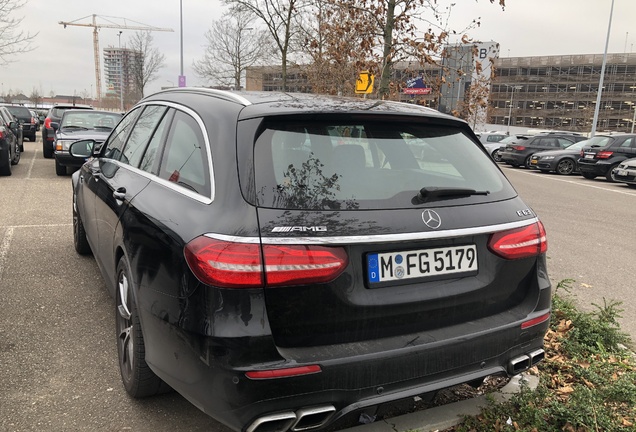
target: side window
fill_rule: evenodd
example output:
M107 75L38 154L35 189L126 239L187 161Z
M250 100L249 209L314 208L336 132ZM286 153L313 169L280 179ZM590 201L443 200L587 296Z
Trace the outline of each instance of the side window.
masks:
M124 118L111 133L104 145L107 147L102 152L102 157L111 159L120 160L122 157L122 150L125 144L126 139L131 128L141 111L141 108L137 108L124 117Z
M629 148L633 146L633 142L634 142L633 138L627 138L629 139L625 139L620 145L620 148Z
M164 139L166 131L171 120L174 110L170 110L162 118L153 135L144 154L139 168L147 172L153 172L153 168L155 167L155 163L158 159L160 146Z
M163 154L159 176L164 179L203 195L209 196L211 190L209 170L207 159L207 151L201 129L196 121L191 117L183 112L177 111L174 116L168 136Z
M137 168L153 132L161 119L167 108L162 106L146 106L143 111L139 116L137 121L123 150L121 161Z
M571 141L567 139L562 138L558 138L559 145L561 148L565 148L573 144L573 141Z

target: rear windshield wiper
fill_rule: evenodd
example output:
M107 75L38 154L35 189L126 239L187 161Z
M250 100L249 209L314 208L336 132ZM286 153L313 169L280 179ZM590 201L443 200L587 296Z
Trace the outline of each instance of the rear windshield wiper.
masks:
M72 125L64 125L66 126L62 126L61 129L77 129L88 130L88 128L82 126Z
M476 195L488 195L490 191L478 191L473 189L463 188L441 187L425 187L419 190L421 191L413 198L413 204L418 204L438 200L455 198L460 197L466 197Z

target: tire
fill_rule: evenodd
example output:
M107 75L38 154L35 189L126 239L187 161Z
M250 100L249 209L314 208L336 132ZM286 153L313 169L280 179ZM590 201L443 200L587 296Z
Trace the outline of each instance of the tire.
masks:
M524 162L524 164L525 168L530 169L531 169L531 160L533 155L532 154L528 156L527 156Z
M614 169L620 164L615 164L611 166L610 166L605 176L607 181L610 182L616 183L617 182L614 177L613 173Z
M21 158L21 154L20 145L16 143L15 150L14 158L11 161L11 165L17 165L19 162Z
M575 171L576 165L575 161L569 158L565 158L558 162L556 169L557 174L564 175L570 175Z
M594 179L598 176L596 175L591 173L583 172L581 174L584 178L589 179Z
M43 157L49 159L53 157L53 150L51 146L50 148L47 142L48 141L43 140Z
M77 253L81 255L86 255L91 253L91 249L87 239L85 230L77 209L75 194L73 197L73 208L72 212L73 216L73 234L74 246Z
M0 153L0 176L11 176L12 173L11 168L10 150L9 149L7 145L5 153Z
M60 165L56 158L55 163L55 167L56 175L60 176L64 176L68 173L67 172L66 166Z
M494 161L497 162L501 162L501 153L499 149L493 151L491 155Z
M151 396L164 392L170 389L149 367L145 361L145 346L137 307L134 296L132 279L126 259L122 257L117 267L116 308L115 310L118 358L122 381L128 394L135 398L139 398Z

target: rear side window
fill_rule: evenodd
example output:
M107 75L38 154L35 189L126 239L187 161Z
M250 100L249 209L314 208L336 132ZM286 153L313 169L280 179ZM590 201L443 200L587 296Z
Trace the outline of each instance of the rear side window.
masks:
M266 207L289 209L347 209L408 208L416 205L417 195L423 187L466 188L489 192L485 195L457 198L453 203L468 199L474 202L514 196L514 191L486 154L461 130L447 127L417 126L416 122L319 122L315 120L299 122L269 120L255 142L254 156L257 204Z
M211 186L206 146L201 129L196 121L191 117L183 112L177 111L174 116L167 139L159 173L160 177L204 196L210 196Z

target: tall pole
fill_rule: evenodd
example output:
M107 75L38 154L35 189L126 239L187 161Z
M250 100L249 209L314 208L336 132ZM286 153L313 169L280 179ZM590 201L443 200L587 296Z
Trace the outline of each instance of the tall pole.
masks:
M632 135L634 132L634 125L636 122L636 105L632 105L633 110L634 108L634 113L632 121L631 130Z
M512 105L513 103L515 86L511 86L512 90L511 91L511 96L509 112L509 117L508 121L507 130L508 134L509 134L511 119L512 109Z
M590 137L594 137L596 130L598 119L601 102L602 91L607 58L607 54L610 35L614 3L614 0L612 0L607 34L605 47L598 90L594 115L590 136Z
M178 83L180 87L186 87L186 82L184 74L183 65L183 18L182 5L183 1L180 0L180 73Z
M124 59L123 52L121 49L121 34L124 32L120 30L118 35L119 41L119 45L120 67L120 86L120 110L123 114L124 110L123 89L124 82L123 75L124 70L123 69L123 65Z

